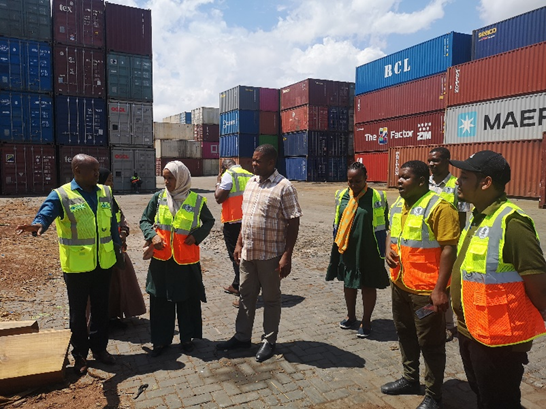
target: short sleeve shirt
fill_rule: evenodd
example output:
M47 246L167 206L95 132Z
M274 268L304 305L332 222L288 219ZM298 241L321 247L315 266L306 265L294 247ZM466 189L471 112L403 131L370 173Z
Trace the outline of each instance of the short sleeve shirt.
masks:
M221 181L219 187L221 190L230 191L233 185L233 179L231 175L228 171L225 171L222 176ZM235 165L230 168L231 170L235 170L237 168L241 168L241 166L239 165Z
M429 189L435 193L440 194L448 181L453 176L449 172L444 180L437 184L436 183L431 175L429 178ZM455 196L455 205L460 213L470 212L470 204L465 202L459 202L456 193Z

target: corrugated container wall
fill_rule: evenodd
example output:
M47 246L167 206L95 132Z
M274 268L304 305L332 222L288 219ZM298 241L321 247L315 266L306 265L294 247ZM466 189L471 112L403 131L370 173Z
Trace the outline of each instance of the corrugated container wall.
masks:
M343 181L347 179L347 157L315 157L310 156L306 157L285 157L286 177L291 180L306 181Z
M259 134L268 135L279 134L279 127L280 117L278 112L259 111Z
M202 158L201 144L200 142L191 140L179 140L156 139L154 142L155 152L157 157L172 158Z
M194 124L219 124L219 108L207 107L202 107L191 110L192 122Z
M308 105L292 109L286 110L281 112L281 129L282 133L299 132L297 131L308 130L324 131L328 130L328 107L324 106L318 106Z
M546 130L546 93L541 93L505 99L483 102L475 104L451 107L446 110L446 122L444 143L449 144L511 140L521 140L542 139L542 135Z
M529 141L513 141L474 143L449 145L451 159L464 160L480 150L491 150L502 154L510 164L511 170L511 180L506 186L506 193L511 196L534 198L539 197L540 183L540 172L536 169L541 162L541 140L533 140ZM435 145L430 146L389 148L389 174L388 187L397 187L397 175L400 166L408 160L426 160L430 151ZM460 174L459 170L450 165L450 172L456 176Z
M155 140L190 140L194 139L194 132L193 125L189 124L177 124L171 123L153 122L153 132Z
M58 146L58 153L59 177L59 184L62 185L69 182L73 179L73 175L71 166L72 158L76 155L82 153L96 158L100 166L111 170L110 163L110 149L106 147L76 146Z
M104 100L96 98L75 97L65 96L57 96L55 99L55 115L56 125L55 140L57 145L77 145L100 146L107 146L108 142L107 133L107 120L106 105Z
M304 105L328 105L327 80L307 79L280 89L280 100L281 110L284 110Z
M252 157L255 149L258 145L258 136L253 134L233 134L220 137L220 158L237 157Z
M105 2L106 47L108 52L116 52L148 56L152 57L152 30L151 11L138 8L131 7Z
M335 131L348 132L349 130L353 130L353 128L349 122L349 110L353 110L352 108L344 107L339 107L328 107L328 130Z
M327 132L313 131L304 131L290 134L285 134L282 136L284 153L287 156L328 156L328 138Z
M178 160L184 163L190 172L191 176L203 176L204 171L203 166L203 159L191 158L167 158L163 157L161 158L157 158L158 166L157 164L156 169L164 169L168 162L175 160ZM216 168L216 173L212 174L217 176L218 172ZM213 160L218 164L217 163L217 159Z
M279 111L280 106L279 103L279 89L260 88L260 98L259 111L270 111L272 112Z
M444 109L445 105L444 98L446 78L446 72L417 80L356 96L354 110L355 114L354 119L355 123L360 123L390 118L434 111Z
M14 91L41 92L52 92L52 64L51 47L48 43L7 38L0 38L0 88Z
M21 195L38 194L42 195L50 193L52 189L58 187L57 180L57 171L55 147L46 145L34 145L6 144L0 146L0 177L1 179L0 188L2 195L23 194Z
M381 152L359 153L355 155L355 161L362 163L366 167L367 173L367 181L372 182L379 182L383 183L388 181L388 153L386 150L385 152Z
M58 43L72 45L99 48L104 48L104 0L52 0L52 7L53 33L53 40Z
M389 147L404 146L426 145L443 143L444 135L444 110L431 113L390 119L355 125L355 130L354 137L356 153L387 150Z
M50 144L54 142L54 124L53 120L54 112L51 96L40 94L23 93L0 91L0 141L4 142L15 143Z
M219 142L202 142L201 144L202 154L202 158L205 159L218 159L219 157Z
M109 53L107 57L108 98L130 100L147 101L151 102L153 98L152 67L152 61L150 57L145 57L137 55L129 55Z
M219 94L219 110L220 114L235 110L245 110L258 111L260 108L260 88L247 86L237 86Z
M114 184L114 192L126 192L131 191L131 178L136 170L142 181L141 191L156 191L155 160L155 150L152 148L126 148L116 147L112 148L111 159L111 169L113 174Z
M447 75L446 106L462 105L476 102L546 91L546 42L470 62L449 68Z
M472 31L472 59L479 59L537 43L546 41L546 6L478 29Z
M219 125L215 124L200 124L198 125L193 125L193 139L200 141L209 142L219 142Z
M54 93L61 95L67 95L100 98L105 96L105 54L103 50L62 45L55 45L53 49L54 80Z
M278 153L279 151L279 136L277 135L259 135L258 138L258 143L257 141L258 146L265 144L269 144L273 146Z
M109 140L111 145L122 145L145 146L151 147L153 143L154 128L153 121L153 107L151 103L144 103L125 101L120 101L108 100L108 118ZM185 126L191 127L190 124Z
M443 72L450 66L462 63L470 60L471 48L471 35L452 32L438 37L363 65L356 68L356 87L355 91L357 95Z
M239 110L235 110L233 111L227 112L220 114L220 135L225 135L237 133L246 134L259 134L259 120L260 118L259 111ZM228 155L231 156L240 156L238 155Z
M218 167L218 159L204 159L202 160L203 168L203 176L214 176L218 175L219 172Z
M51 13L50 0L9 0L0 2L0 36L19 38L47 42L51 41Z

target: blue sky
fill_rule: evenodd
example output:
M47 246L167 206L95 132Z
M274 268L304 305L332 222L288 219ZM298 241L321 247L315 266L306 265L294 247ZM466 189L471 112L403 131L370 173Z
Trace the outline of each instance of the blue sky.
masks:
M355 68L360 65L451 31L466 33L497 21L546 5L546 0L269 0L113 0L111 2L152 9L154 61L154 119L159 121L166 116L204 106L218 106L218 93L238 85L280 88L307 78L318 78L354 82Z

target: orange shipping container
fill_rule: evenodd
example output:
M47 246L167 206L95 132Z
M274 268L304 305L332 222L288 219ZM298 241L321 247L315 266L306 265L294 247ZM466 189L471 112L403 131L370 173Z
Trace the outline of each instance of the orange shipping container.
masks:
M355 154L355 160L361 163L363 163L366 168L368 177L366 178L370 182L387 182L388 170L388 152L384 151L383 152L379 152L359 153Z
M533 198L538 198L540 190L540 173L537 168L541 162L541 140L524 140L520 141L486 142L480 143L454 144L448 146L452 159L464 160L474 153L483 150L491 150L502 154L511 166L511 180L506 186L506 193L510 196ZM397 187L397 176L399 168L403 163L412 160L421 160L426 162L429 151L437 145L421 146L390 148L388 154L388 187ZM450 166L450 170L455 176L459 176L459 170Z

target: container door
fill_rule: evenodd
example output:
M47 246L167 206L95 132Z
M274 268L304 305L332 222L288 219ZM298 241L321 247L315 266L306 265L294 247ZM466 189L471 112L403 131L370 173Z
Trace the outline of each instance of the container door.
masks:
M27 129L24 131L28 132L28 141L34 143L45 144L54 142L53 129L53 113L52 100L49 96L36 94L26 95L25 107L28 111L25 116L25 121L27 124Z
M24 130L23 95L19 93L1 92L0 95L0 140L6 142L25 142Z
M107 73L109 97L116 99L131 99L130 86L131 70L129 57L118 54L112 54L107 55L108 64Z
M108 105L109 140L111 145L131 145L132 138L131 137L131 106L133 105L128 102L114 101L110 101Z
M28 162L26 156L26 145L4 145L2 148L1 169L2 185L2 194L9 195L23 193L30 191L28 185L30 169L28 167Z
M50 0L26 0L22 3L24 4L25 34L25 38L35 39L42 41L51 41L51 15Z
M112 155L111 163L114 182L114 192L126 192L131 191L131 177L135 171L134 166L134 150L132 149L112 148Z
M152 104L144 104L136 103L132 105L131 115L132 114L131 124L132 128L132 139L131 143L134 145L148 146L149 148L153 143L153 111Z
M82 109L82 115L84 119L84 130L85 139L84 144L88 145L103 146L107 145L107 140L105 132L106 128L106 113L104 100L96 98L85 98L81 107Z
M5 89L19 91L23 90L24 84L23 74L24 70L24 65L22 51L22 42L19 40L4 38L0 38L0 88Z
M142 190L155 191L156 186L155 165L155 151L152 149L135 149L134 154L135 162L134 166L134 170L138 172L138 174L143 181L142 186Z

